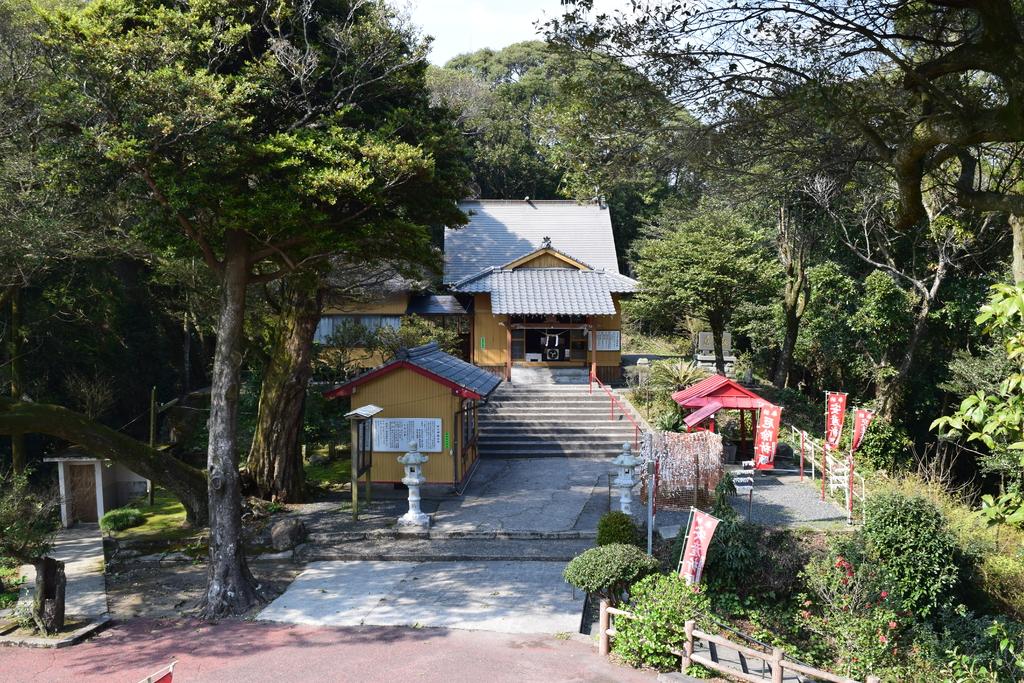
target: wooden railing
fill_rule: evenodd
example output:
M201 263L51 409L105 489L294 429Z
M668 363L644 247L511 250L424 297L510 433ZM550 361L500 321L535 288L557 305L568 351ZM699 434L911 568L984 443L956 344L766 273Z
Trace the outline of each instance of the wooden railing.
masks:
M614 421L617 409L634 426L634 440L633 445L634 449L638 449L640 436L642 430L639 424L634 418L621 399L615 395L613 391L599 379L595 373L591 370L589 379L590 383L589 390L592 395L595 382L599 389L603 390L610 401L610 407L609 420Z
M837 490L843 491L849 521L853 522L853 501L860 500L862 515L866 498L866 485L863 475L853 470L852 477L848 461L839 459L824 451L823 446L806 435L804 441L804 447L801 451L801 478L803 473L804 449L809 455L812 482L815 478L815 467L816 459L821 453L825 453L821 468L817 468L822 477L821 499L825 500L826 490L831 493ZM801 438L801 432L791 425L790 427L798 443Z
M766 678L723 664L715 658L695 653L694 641L703 641L709 644L709 649L714 650L714 645L734 650L739 654L741 664L748 658L763 660L770 671L772 683L782 683L787 671L833 683L858 683L858 681L788 659L783 649L775 647L769 653L737 643L723 636L698 630L694 620L686 620L683 631L686 638L683 651L667 648L674 655L680 657L680 671L684 673L691 664L699 664L711 670L745 681L764 683ZM599 651L602 657L610 653L611 639L617 634L611 617L642 621L642 617L634 613L611 607L607 599L600 602L599 630ZM880 683L880 679L875 676L868 676L865 683Z

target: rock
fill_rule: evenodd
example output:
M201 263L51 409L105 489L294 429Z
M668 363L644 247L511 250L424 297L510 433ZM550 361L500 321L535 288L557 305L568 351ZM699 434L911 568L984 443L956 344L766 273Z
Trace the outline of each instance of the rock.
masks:
M316 452L308 457L308 461L310 465L318 466L326 463L330 460L326 455L320 452Z
M292 549L303 541L306 536L306 529L304 524L301 520L293 519L284 519L274 523L271 529L271 546L278 552Z

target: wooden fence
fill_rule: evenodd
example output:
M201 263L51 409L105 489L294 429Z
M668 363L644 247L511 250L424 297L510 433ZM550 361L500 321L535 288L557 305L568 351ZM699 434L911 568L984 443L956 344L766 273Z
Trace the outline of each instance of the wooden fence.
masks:
M786 659L784 650L775 647L768 653L734 642L723 636L698 630L693 620L687 620L684 625L685 640L683 652L668 648L672 654L680 657L681 663L680 670L684 672L692 664L699 664L707 668L740 680L761 683L769 679L720 663L716 658L695 653L694 641L703 641L709 644L709 649L714 651L714 645L737 651L741 664L748 658L764 660L770 671L772 683L782 683L786 672L788 671L831 683L859 683L858 681ZM609 655L611 638L617 634L611 617L635 620L643 620L637 614L611 607L606 599L600 602L599 635L599 651L602 657ZM880 683L880 678L870 675L865 683Z

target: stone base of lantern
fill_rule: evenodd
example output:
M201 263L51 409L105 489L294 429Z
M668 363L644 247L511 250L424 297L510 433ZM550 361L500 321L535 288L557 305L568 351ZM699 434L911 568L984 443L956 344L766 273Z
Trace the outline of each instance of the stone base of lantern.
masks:
M432 521L431 516L426 513L421 512L417 513L412 513L411 511L406 513L397 520L397 525L400 527L430 528Z

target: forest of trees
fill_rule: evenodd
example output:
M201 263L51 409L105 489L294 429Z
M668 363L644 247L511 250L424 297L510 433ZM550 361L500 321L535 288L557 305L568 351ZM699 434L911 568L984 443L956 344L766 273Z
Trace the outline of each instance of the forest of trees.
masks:
M430 283L440 266L440 229L466 223L455 202L463 197L606 200L611 208L620 262L642 287L625 311L634 334L684 338L698 321L717 336L728 329L755 372L794 403L820 403L822 390L841 390L881 415L895 445L924 459L955 455L957 480L997 497L1005 515L1022 508L1020 341L1020 286L1024 281L1024 13L1017 2L763 2L751 0L593 17L587 0L565 3L564 14L542 26L545 39L458 56L442 67L427 65L428 40L384 2L275 3L171 5L153 0L98 0L38 7L19 0L0 1L0 381L0 473L30 471L43 480L42 456L71 442L123 463L179 496L193 524L211 526L207 617L243 612L260 598L238 541L244 471L257 495L284 501L301 500L304 411L320 352L312 339L326 300L357 299L397 274ZM161 402L198 400L210 421L172 453L157 453L145 442L151 388Z

